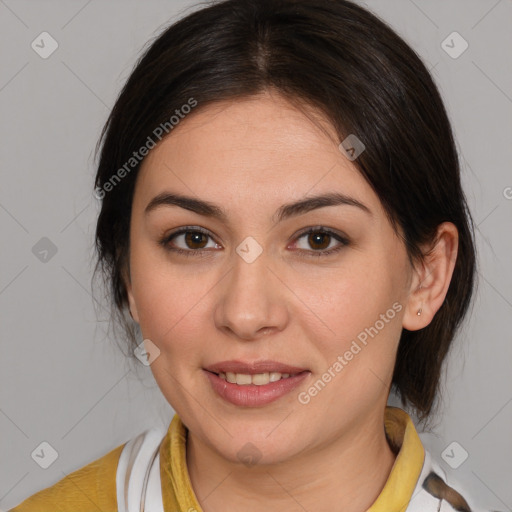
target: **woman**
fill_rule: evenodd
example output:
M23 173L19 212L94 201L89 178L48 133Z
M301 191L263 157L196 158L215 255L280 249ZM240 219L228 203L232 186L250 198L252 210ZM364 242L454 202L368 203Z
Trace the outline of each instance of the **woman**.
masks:
M470 304L474 280L475 260L472 225L460 181L458 162L449 120L436 87L421 60L388 26L359 6L344 0L225 0L202 9L175 23L153 42L128 79L105 126L95 187L101 205L96 234L99 267L107 278L119 316L128 311L134 321L125 323L137 356L149 364L160 389L176 413L167 431L150 430L14 507L15 512L52 510L205 511L227 510L392 511L474 511L466 491L453 488L440 467L424 449L408 413L386 405L391 387L421 420L427 420L435 405L442 363Z

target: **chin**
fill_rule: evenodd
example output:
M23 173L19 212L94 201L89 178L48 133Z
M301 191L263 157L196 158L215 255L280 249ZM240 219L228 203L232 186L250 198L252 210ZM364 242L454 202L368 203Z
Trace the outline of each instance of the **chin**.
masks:
M283 417L278 420L272 419L261 419L255 423L253 420L233 420L222 424L224 428L220 427L216 428L204 425L200 427L203 438L219 455L233 463L242 463L248 467L264 464L275 464L284 462L304 449L296 445L298 440L304 441L303 436L298 432L278 426Z

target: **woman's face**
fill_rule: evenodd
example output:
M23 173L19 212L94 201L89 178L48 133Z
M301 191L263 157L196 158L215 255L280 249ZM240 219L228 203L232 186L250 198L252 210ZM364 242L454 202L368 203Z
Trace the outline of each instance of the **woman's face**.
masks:
M287 103L282 97L266 94L250 99L208 106L184 119L145 159L137 179L131 219L129 300L133 317L140 325L150 355L157 356L150 366L161 391L197 440L229 461L237 462L243 458L261 458L261 463L275 463L328 445L344 434L360 432L363 425L381 425L411 283L411 271L404 245L394 232L375 193L334 141L306 116ZM337 193L347 200L329 204L318 200L303 207L288 206L314 197ZM222 376L223 370L235 374L238 383L227 383ZM279 365L292 366L291 377L274 382L287 369ZM177 205L175 199L182 195L195 201ZM335 137L333 129L324 122L323 126ZM263 361L271 362L259 367L255 364Z

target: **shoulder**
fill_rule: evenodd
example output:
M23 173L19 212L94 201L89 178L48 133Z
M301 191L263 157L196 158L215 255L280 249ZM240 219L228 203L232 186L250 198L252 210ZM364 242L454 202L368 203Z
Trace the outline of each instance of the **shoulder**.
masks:
M149 510L163 512L161 489L160 466L160 448L167 432L167 428L159 427L154 427L145 431L125 444L119 459L116 478L118 487L124 492L118 492L117 499L119 510Z
M103 512L116 512L120 510L137 510L145 494L145 488L150 489L150 497L146 497L146 503L153 506L149 510L159 510L156 506L162 500L151 503L152 496L160 497L159 448L167 430L162 427L155 427L145 431L96 460L70 474L52 486L42 490L31 496L7 512L89 512L101 510Z
M425 512L429 510L443 512L499 512L476 507L472 498L467 490L462 487L459 483L450 481L445 472L435 460L431 456L429 452L425 450L425 455L424 464L414 492L406 512Z
M119 460L123 450L127 443L125 443L112 450L105 455L70 474L52 486L42 490L27 498L8 512L66 512L70 511L77 512L88 512L94 510L101 510L105 512L117 511L116 486L116 473Z

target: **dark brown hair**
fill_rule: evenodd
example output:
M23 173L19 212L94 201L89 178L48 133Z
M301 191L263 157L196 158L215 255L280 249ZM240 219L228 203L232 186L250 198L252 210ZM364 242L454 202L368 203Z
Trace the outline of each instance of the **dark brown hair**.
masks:
M126 321L127 294L123 278L127 269L131 206L139 162L126 166L134 152L146 145L158 126L168 126L165 131L172 134L171 117L192 98L197 103L194 113L210 103L249 97L271 87L290 100L303 102L325 116L336 130L340 141L355 133L367 149L353 162L379 197L396 233L400 227L411 263L422 260L420 245L434 241L438 225L445 221L453 222L459 231L458 255L452 280L445 300L430 325L418 331L402 331L392 383L404 405L412 404L421 420L430 415L438 392L442 363L471 301L475 271L474 230L461 185L458 158L449 120L437 88L425 66L415 52L387 25L367 10L347 0L226 0L210 3L168 27L151 43L137 63L122 90L103 129L97 148L102 148L94 187L102 201L96 230L97 270L101 269L111 292L115 311ZM133 322L125 322L127 333L133 335Z

